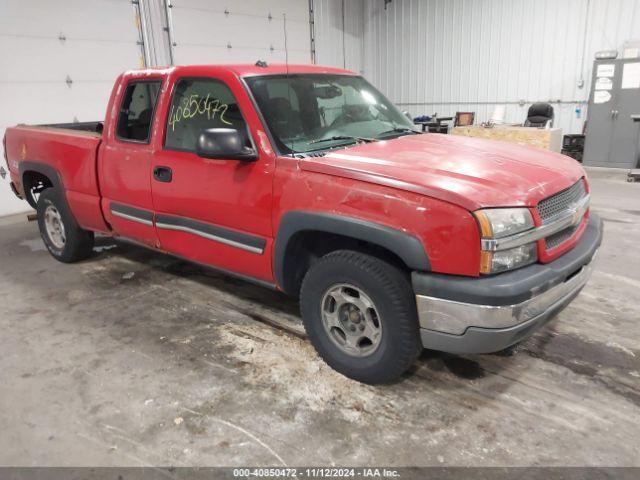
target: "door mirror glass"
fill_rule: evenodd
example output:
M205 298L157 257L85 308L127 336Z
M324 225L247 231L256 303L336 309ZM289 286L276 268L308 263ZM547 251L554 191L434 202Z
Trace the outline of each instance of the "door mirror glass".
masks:
M245 137L239 130L232 128L211 128L202 131L198 138L196 148L196 153L201 157L213 159L232 159L246 161L253 161L259 158L255 149L247 146L247 142Z

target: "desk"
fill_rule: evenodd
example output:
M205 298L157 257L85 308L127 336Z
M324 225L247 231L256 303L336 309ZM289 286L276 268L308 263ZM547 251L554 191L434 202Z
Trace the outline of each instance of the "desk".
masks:
M491 128L485 128L479 125L473 126L466 126L454 127L451 132L452 134L498 140L546 149L560 153L562 145L562 128L543 129L517 126L495 126Z

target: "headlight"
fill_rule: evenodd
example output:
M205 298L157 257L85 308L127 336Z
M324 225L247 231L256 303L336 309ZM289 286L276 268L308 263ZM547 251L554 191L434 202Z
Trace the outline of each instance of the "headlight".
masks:
M535 224L528 208L499 208L497 209L486 209L477 211L474 213L479 225L482 239L494 239L508 237L532 229ZM497 273L521 267L537 261L537 244L535 242L503 250L481 250L480 273L485 274Z
M531 243L506 250L494 251L481 251L481 258L480 273L485 274L492 274L514 269L533 263L537 261L537 243Z
M479 210L474 213L480 226L482 238L499 238L511 235L528 230L534 227L533 219L528 208L500 208L496 209L489 209Z

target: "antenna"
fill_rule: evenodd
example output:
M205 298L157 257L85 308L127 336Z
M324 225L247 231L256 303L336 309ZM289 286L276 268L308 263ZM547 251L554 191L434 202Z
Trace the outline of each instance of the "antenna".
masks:
M291 89L291 85L289 71L288 47L287 40L286 15L286 13L283 13L283 23L284 37L285 59L286 79L288 100L290 108L289 109L288 127L290 127L292 122L292 118L291 116L292 112ZM291 152L291 156L294 157L294 151L293 149L294 145L292 139L290 148Z
M284 37L285 57L285 62L287 75L287 77L289 73L288 66L288 50L287 39L286 18L286 13L283 13L283 23Z

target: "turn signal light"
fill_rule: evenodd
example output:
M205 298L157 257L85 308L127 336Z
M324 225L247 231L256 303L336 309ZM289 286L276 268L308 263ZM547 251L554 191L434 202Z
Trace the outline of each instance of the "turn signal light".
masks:
M475 212L476 217L480 228L481 238L490 238L493 236L493 232L492 228L491 223L486 213L481 210Z
M492 251L481 251L480 264L480 274L487 274L492 273Z

